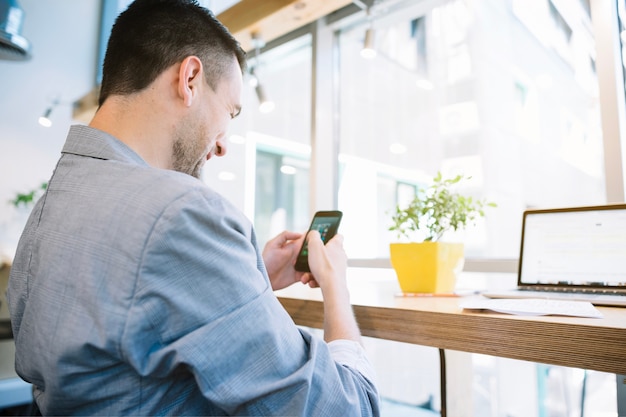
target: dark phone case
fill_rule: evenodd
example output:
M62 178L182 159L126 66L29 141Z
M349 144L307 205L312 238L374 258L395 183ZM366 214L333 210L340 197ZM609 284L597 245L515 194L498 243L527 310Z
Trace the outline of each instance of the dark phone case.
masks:
M342 215L342 211L319 211L315 213L308 230L307 234L313 227L318 219L323 218L333 218L337 219L333 223L331 228L328 231L324 243L325 244L337 233L339 225L341 221ZM311 272L308 263L308 257L301 254L306 247L306 236L301 247L296 261L295 268L297 271L306 272Z

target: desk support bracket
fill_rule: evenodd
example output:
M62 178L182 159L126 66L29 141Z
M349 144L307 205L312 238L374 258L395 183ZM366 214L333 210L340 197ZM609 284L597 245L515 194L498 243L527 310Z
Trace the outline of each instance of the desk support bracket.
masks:
M618 417L626 417L626 375L616 374L617 396L617 403Z
M447 417L447 400L446 396L447 390L446 365L445 354L445 350L439 347L440 371L440 405L441 409L440 413L441 417Z

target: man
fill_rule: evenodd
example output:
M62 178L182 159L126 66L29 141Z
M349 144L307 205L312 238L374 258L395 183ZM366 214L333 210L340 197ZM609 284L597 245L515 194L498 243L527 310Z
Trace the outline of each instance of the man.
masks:
M268 243L261 255L251 224L238 210L196 178L207 159L227 153L225 134L229 121L239 113L245 55L235 40L210 12L190 0L137 0L115 20L105 57L99 109L89 126L72 126L46 192L35 207L23 233L11 271L8 296L16 345L16 370L22 378L33 384L36 401L43 415L195 415L350 416L378 414L378 398L350 304L345 278L347 261L339 234L324 247L318 233L309 233L311 274L296 273L293 266L303 236L286 231ZM295 326L272 292L298 281L320 287L325 301L324 342Z

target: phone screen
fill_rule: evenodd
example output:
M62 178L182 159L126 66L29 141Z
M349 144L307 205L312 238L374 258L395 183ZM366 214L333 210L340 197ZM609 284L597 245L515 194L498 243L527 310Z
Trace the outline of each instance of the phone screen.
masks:
M342 211L319 211L314 216L308 231L317 230L320 234L322 241L326 244L337 232L342 216ZM296 270L306 272L310 272L308 261L308 248L306 238L305 239L298 255L295 267Z

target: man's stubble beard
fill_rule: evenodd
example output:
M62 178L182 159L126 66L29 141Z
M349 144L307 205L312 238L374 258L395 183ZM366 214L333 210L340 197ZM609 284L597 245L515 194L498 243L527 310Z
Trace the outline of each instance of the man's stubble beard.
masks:
M173 154L173 161L172 166L175 171L181 172L192 176L199 179L201 175L201 170L205 160L205 149L197 138L198 134L194 132L202 131L202 129L184 129L184 132L177 132L175 141L174 141L172 150Z

